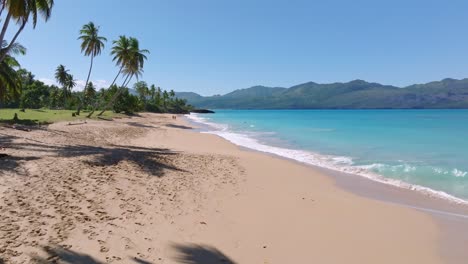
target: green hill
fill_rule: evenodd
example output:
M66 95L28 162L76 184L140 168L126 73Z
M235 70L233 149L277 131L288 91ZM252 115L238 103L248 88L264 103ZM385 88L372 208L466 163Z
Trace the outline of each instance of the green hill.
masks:
M468 79L459 80L453 79L443 79L445 80L421 84L417 84L402 88L359 80L343 83L320 84L312 82L297 85L289 88L256 86L250 88L236 90L228 94L204 97L194 93L177 93L177 97L187 99L189 103L199 108L262 109L297 109L301 108L312 109L380 109L394 108L398 109L415 108L468 108Z

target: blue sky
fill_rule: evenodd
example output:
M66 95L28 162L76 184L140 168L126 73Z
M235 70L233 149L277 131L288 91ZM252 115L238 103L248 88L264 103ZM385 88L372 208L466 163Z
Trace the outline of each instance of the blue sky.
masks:
M109 54L112 41L122 34L137 37L142 47L151 51L142 79L163 88L178 91L193 91L204 95L223 94L239 88L245 88L255 85L280 86L287 87L304 82L313 81L322 83L360 79L401 86L447 78L468 78L468 1L395 0L387 1L367 0L289 1L241 0L232 1L222 0L169 0L165 1L147 0L55 0L56 4L49 22L40 22L34 31L29 25L18 40L28 48L28 54L20 59L22 66L30 70L40 79L51 81L56 65L63 64L70 68L76 79L85 80L90 59L81 55L77 36L82 24L92 21L101 26L101 34L109 39L103 54L96 59L91 79L102 86L114 78L117 70Z

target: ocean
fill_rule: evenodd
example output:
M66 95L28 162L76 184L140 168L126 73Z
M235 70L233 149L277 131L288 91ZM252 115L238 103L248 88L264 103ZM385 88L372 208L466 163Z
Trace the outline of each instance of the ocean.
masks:
M312 165L354 174L387 184L422 192L428 195L440 197L459 203L468 203L468 110L216 110L216 114L191 114L187 118L202 125L202 132L218 135L240 146L277 155Z

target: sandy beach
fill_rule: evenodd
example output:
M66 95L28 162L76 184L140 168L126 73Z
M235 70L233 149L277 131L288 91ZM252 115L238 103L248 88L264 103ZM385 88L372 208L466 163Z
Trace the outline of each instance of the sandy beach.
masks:
M467 241L448 236L466 229L466 222L458 221L462 229L448 230L439 219L423 211L358 195L343 188L322 171L284 159L242 149L216 136L197 132L190 123L181 118L174 120L170 116L144 113L137 117L70 124L65 121L27 132L0 126L0 152L9 155L0 159L0 263L275 263L465 263L468 253L456 249L463 248L465 244L448 249L452 239L468 245Z

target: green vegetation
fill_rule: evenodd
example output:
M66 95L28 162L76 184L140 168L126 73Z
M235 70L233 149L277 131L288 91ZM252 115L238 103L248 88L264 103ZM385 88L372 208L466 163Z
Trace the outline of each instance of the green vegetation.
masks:
M0 35L0 43L2 46L0 53L0 63L7 59L11 49L15 46L16 40L23 30L31 18L34 29L36 27L38 15L42 16L46 21L50 18L52 9L54 4L54 0L4 0L0 2L0 15L4 12L7 14L3 21L2 29ZM18 28L9 42L5 40L6 33L12 20L18 25Z
M75 112L72 110L61 110L39 109L23 109L15 109L11 108L9 109L0 109L0 123L13 123L29 125L36 124L47 124L60 121L76 121L81 120L71 114ZM109 118L123 116L110 111L106 111L103 115L104 118ZM19 120L14 120L15 114L16 114Z
M318 84L311 82L298 85L288 88L275 88L259 86L234 91L225 95L220 95L204 97L194 93L177 93L177 97L186 99L192 105L203 108L256 109L382 109L445 108L468 108L468 79L459 80L451 79L445 79L441 81L415 85L402 88L357 80L345 83Z
M65 65L61 64L56 68L54 77L60 87L53 85L47 85L35 79L33 74L20 66L15 56L26 55L26 48L15 42L25 25L31 20L35 28L38 14L48 20L51 14L54 2L53 0L8 0L0 2L0 15L4 14L5 18L0 20L0 44L0 108L15 108L10 110L1 110L1 119L5 122L9 122L13 119L14 113L18 113L19 121L23 120L23 123L40 123L75 119L80 116L82 109L86 112L86 117L91 118L96 110L100 110L98 116L109 116L108 110L113 110L114 113L123 113L130 114L141 111L180 113L187 113L191 108L184 100L176 98L174 92L162 90L154 85L149 86L140 79L149 50L141 49L138 39L131 37L121 36L113 42L111 53L112 58L119 70L111 85L98 90L90 80L93 67L94 58L102 53L107 39L99 34L99 27L92 22L85 24L80 31L78 38L81 42L81 52L86 56L90 57L90 64L85 85L83 91L72 91L77 83L70 71ZM17 22L19 28L9 43L4 39L11 21ZM134 77L138 80L134 86L135 92L127 88ZM116 83L119 77L124 80L119 87Z

